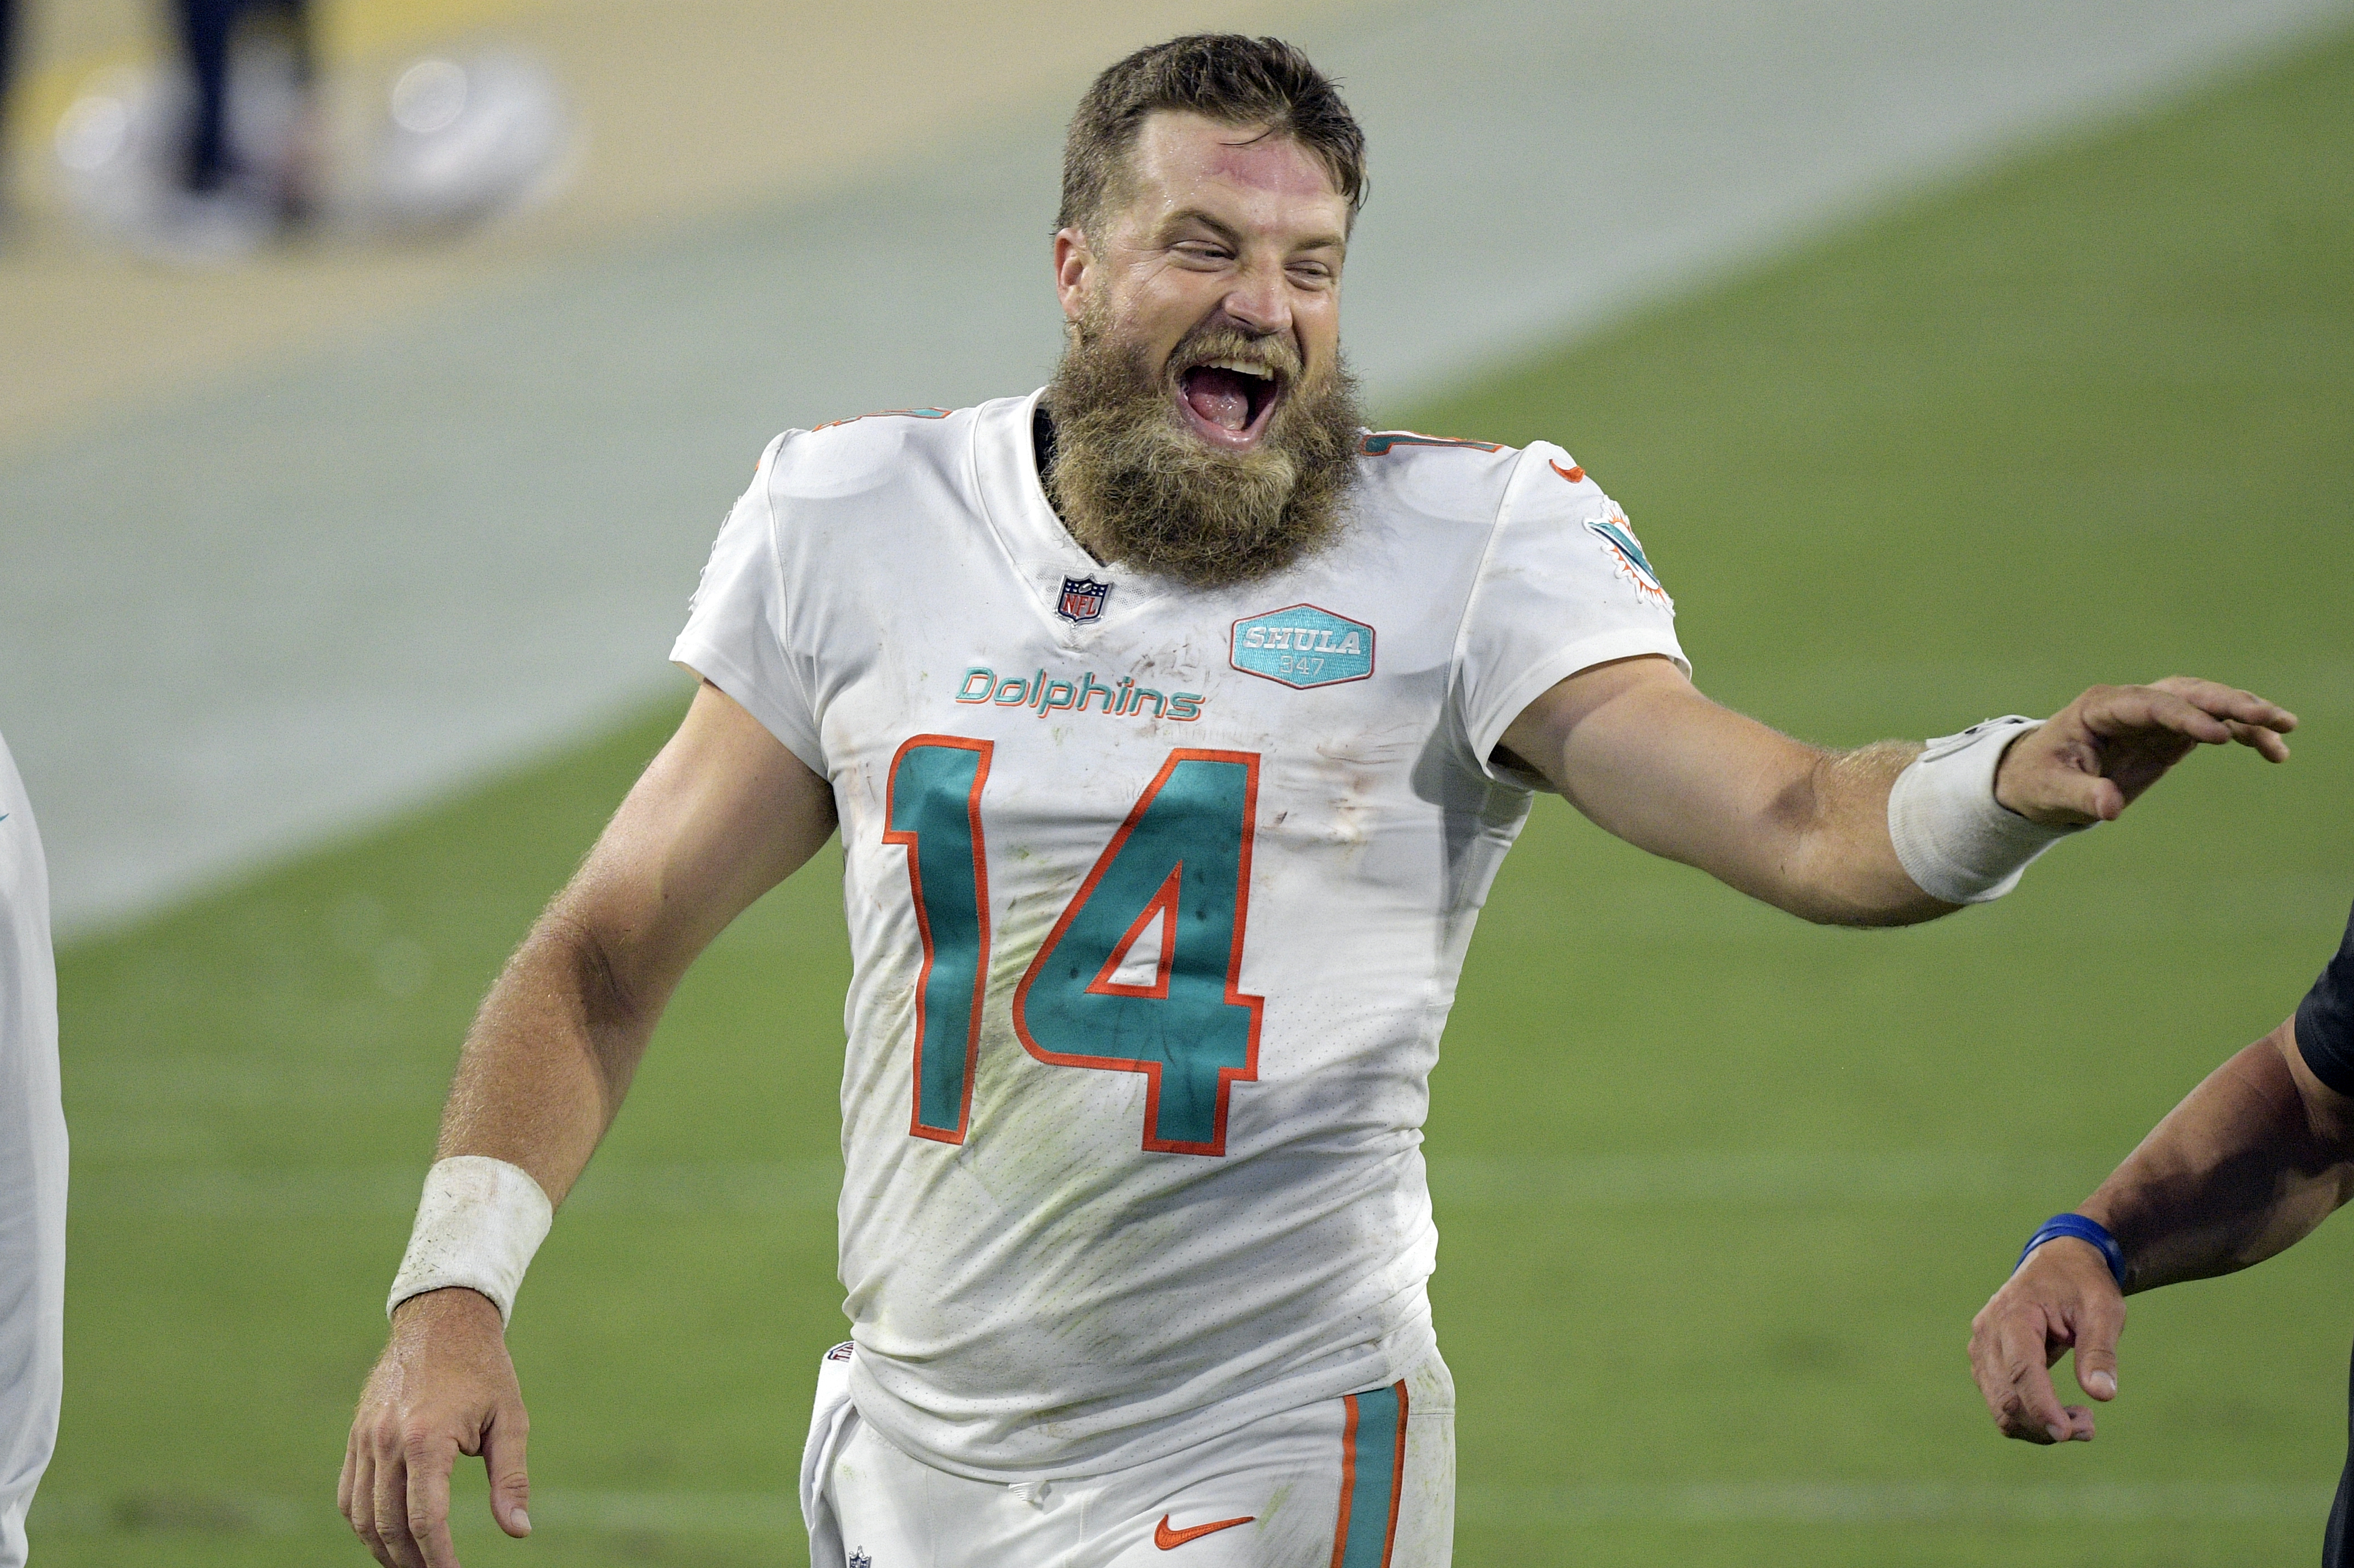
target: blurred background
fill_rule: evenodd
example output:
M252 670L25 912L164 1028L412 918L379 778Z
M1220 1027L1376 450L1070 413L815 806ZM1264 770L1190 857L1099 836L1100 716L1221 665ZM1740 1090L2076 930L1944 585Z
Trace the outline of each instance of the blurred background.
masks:
M1438 1075L1428 1144L1444 1241L1436 1299L1461 1393L1461 1563L2240 1564L2310 1559L2344 1453L2349 1225L2249 1275L2139 1299L2099 1442L2053 1453L1999 1441L1967 1375L1966 1326L2037 1220L2073 1202L2213 1063L2280 1021L2335 945L2354 892L2354 6L2342 0L1311 0L1054 7L1018 0L327 0L249 10L227 53L217 154L190 149L186 16L148 0L17 0L0 229L0 716L48 839L59 929L64 1073L75 1153L65 1425L30 1524L37 1563L291 1564L366 1560L333 1510L334 1478L461 1030L496 968L684 706L686 681L663 662L711 535L769 434L878 407L973 402L1043 381L1059 343L1046 267L1061 122L1093 71L1136 45L1205 26L1285 34L1340 77L1372 140L1373 187L1349 267L1347 338L1382 422L1506 441L1560 440L1628 507L1673 592L1702 687L1785 729L1842 745L2059 706L2087 683L2193 672L2263 690L2305 717L2289 768L2210 755L1995 906L1914 933L1817 932L1627 849L1544 801L1488 908ZM843 1332L832 1245L844 947L831 857L741 919L681 992L622 1118L538 1262L511 1336L534 1414L535 1540L499 1537L469 1478L460 1540L469 1562L801 1563L793 1479L817 1355Z

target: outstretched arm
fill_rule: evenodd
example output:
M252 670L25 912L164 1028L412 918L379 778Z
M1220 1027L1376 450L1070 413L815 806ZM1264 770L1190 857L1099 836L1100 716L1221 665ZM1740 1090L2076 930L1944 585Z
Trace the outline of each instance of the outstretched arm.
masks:
M1958 906L1926 895L1899 862L1887 825L1890 788L1922 749L1917 742L1886 742L1843 753L1808 746L1708 700L1669 659L1647 656L1597 666L1564 680L1534 701L1503 734L1500 751L1543 777L1595 822L1641 848L1699 867L1743 892L1815 922L1866 926L1908 924L1936 917ZM2194 746L2238 740L2277 762L2296 717L2261 698L2207 682L2175 677L2149 686L2094 687L2047 723L2009 745L1995 777L1996 801L2032 821L2062 826L2113 819Z
M559 1204L619 1109L663 1008L694 959L744 908L808 860L834 830L831 789L734 701L705 683L679 730L638 781L571 882L548 906L491 990L466 1040L443 1116L436 1156L482 1155L521 1167ZM492 1473L493 1517L512 1536L526 1533L524 1413L497 1305L473 1290L454 1287L410 1298L395 1311L390 1341L367 1383L355 1419L339 1488L339 1507L380 1563L398 1568L455 1568L447 1520L450 1474L456 1454L482 1455Z
M2125 1253L2127 1291L2137 1291L2245 1268L2296 1243L2354 1194L2354 1101L2320 1082L2304 1059L2291 1019L2221 1065L2173 1110L2077 1211L2109 1229ZM2091 1439L2095 1426L2089 1407L2060 1404L2047 1369L2073 1346L2078 1383L2092 1399L2105 1402L2116 1393L2115 1347L2125 1319L2124 1296L2102 1255L2090 1243L2064 1236L2038 1246L1973 1320L1970 1346L1973 1372L1999 1427L2008 1436L2039 1443Z

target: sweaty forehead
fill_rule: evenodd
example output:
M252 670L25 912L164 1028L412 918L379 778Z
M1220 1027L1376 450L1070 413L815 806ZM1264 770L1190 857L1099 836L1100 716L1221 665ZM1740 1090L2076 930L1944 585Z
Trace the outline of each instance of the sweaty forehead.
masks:
M1146 120L1130 158L1140 193L1171 198L1207 184L1227 185L1246 192L1292 200L1341 199L1330 175L1317 157L1291 135L1262 133L1255 128L1221 123L1190 112L1161 111Z

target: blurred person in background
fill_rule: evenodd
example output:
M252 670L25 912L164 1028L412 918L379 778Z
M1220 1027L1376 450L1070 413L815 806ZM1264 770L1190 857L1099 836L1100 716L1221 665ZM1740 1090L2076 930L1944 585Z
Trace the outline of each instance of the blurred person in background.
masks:
M2296 1245L2354 1193L2354 915L2339 948L2290 1018L2218 1067L2172 1111L2075 1212L2055 1216L2031 1235L2013 1273L1974 1319L1969 1349L1975 1379L2002 1434L2036 1444L2093 1440L2096 1425L2090 1407L2061 1404L2048 1370L2073 1347L2076 1382L2090 1398L2105 1404L2118 1393L2116 1347L2126 1319L2125 1295L2243 1269ZM2324 1568L2354 1568L2349 1515L2354 1505L2354 1445L2350 1447L2326 1533ZM2354 1444L2354 1374L2349 1374L2349 1441Z
M701 680L686 718L493 988L465 1044L408 1250L387 1302L393 1330L351 1425L337 1502L380 1563L448 1568L453 1458L482 1455L500 1527L527 1533L526 1415L503 1331L525 1266L619 1107L664 1004L705 944L840 831L854 965L847 1013L839 1268L854 1339L822 1357L801 1491L818 1568L1140 1568L1182 1548L1182 1568L1440 1568L1452 1553L1454 1398L1426 1289L1437 1250L1421 1148L1431 1071L1477 912L1538 790L1558 791L1609 832L1814 922L1913 924L2001 895L2059 838L2117 816L2196 746L2239 741L2278 762L2295 717L2256 696L2194 679L2089 690L2050 720L1995 719L1938 740L1827 752L1712 703L1691 684L1667 592L1623 514L1564 450L1366 430L1340 349L1340 278L1365 179L1364 137L1331 82L1281 41L1215 34L1144 48L1101 73L1070 122L1053 266L1068 344L1048 387L962 410L905 408L779 436L718 537L672 658Z
M62 1334L68 1147L60 1095L55 982L45 860L28 800L5 739L0 739L0 1568L19 1568L27 1560L26 1516L55 1442L62 1385Z
M326 152L307 0L173 0L169 21L176 59L152 69L111 69L94 77L58 125L53 149L65 203L99 237L160 262L201 266L232 264L310 223L319 207Z
M318 132L313 103L316 71L308 0L175 0L174 22L190 90L184 153L174 174L185 200L167 211L166 222L186 226L213 221L290 230L308 221L314 206ZM284 154L267 169L241 167L231 127L239 108L235 95L253 89L239 80L246 70L277 72L288 90L280 98L291 122L278 130Z
M10 171L13 162L9 107L18 48L18 22L16 0L0 0L0 240L5 240L14 215Z

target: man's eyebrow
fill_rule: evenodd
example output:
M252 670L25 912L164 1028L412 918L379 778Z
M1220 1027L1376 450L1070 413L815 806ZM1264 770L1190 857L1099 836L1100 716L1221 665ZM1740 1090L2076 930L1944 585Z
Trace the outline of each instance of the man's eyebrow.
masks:
M1239 246L1244 237L1238 229L1208 211L1196 207L1187 207L1171 214L1159 228L1164 235L1191 224L1205 228L1228 244ZM1346 249L1346 238L1337 232L1311 237L1294 249Z
M1239 242L1242 238L1239 230L1204 209L1189 207L1181 209L1170 215L1160 227L1163 235L1192 224L1205 228L1230 244Z

